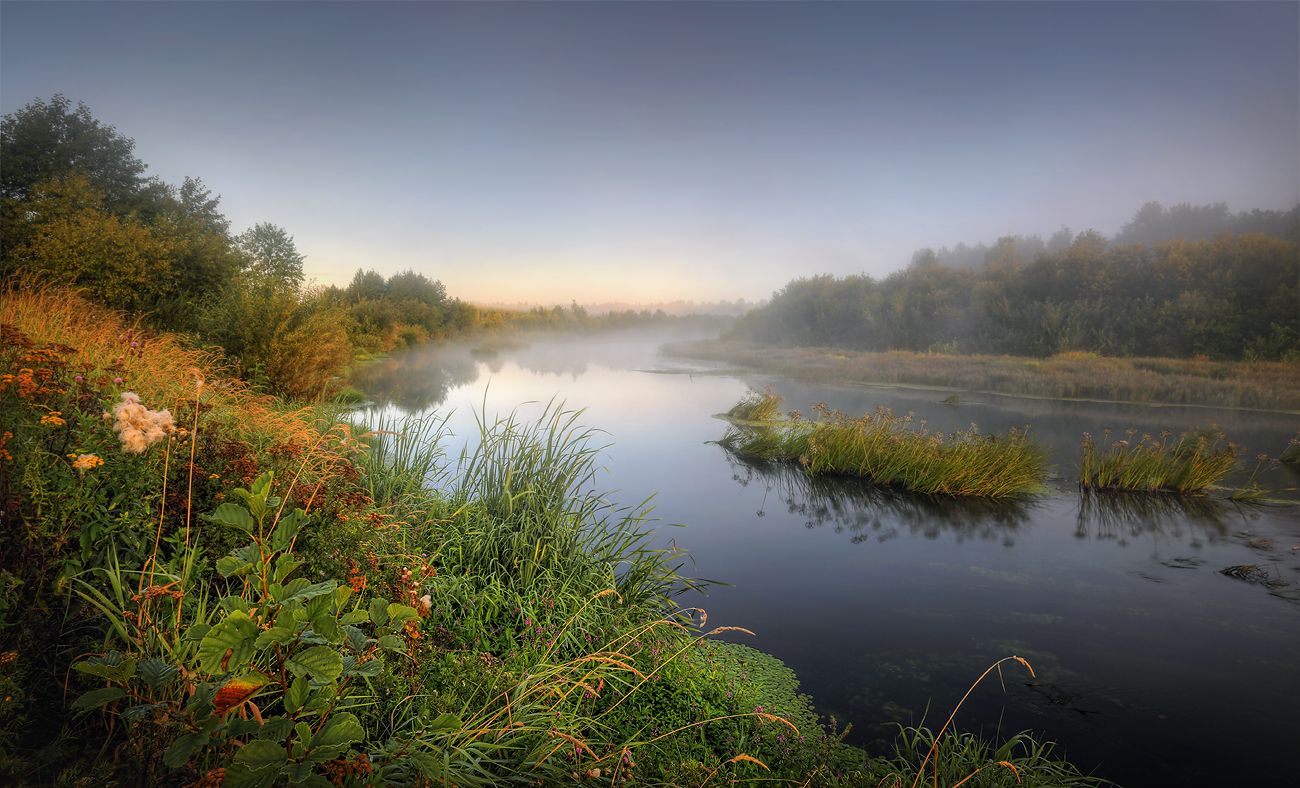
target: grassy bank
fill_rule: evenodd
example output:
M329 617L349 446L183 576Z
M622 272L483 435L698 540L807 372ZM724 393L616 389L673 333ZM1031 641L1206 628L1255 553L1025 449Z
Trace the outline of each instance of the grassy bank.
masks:
M1065 353L1043 359L1013 356L957 355L905 352L858 352L838 349L781 347L728 340L707 340L674 344L666 351L679 356L727 362L798 379L853 383L875 383L913 385L1022 396L1261 409L1300 412L1300 364L1285 362L1233 362L1190 359L1139 358L1110 358L1088 353Z
M1045 459L1043 451L1027 439L1025 433L1014 430L1004 436L983 435L973 428L947 435L929 431L909 416L898 417L886 408L857 418L820 406L813 421L795 415L790 420L776 420L782 399L769 393L752 396L738 403L727 413L734 421L718 443L741 459L798 463L810 474L850 476L919 493L994 498L1019 496L1043 490Z
M791 671L771 656L714 636L738 631L676 601L695 582L681 573L681 553L651 548L645 510L621 508L593 490L598 450L576 414L554 406L536 422L482 420L478 450L453 461L442 455L436 418L354 426L322 407L300 408L256 394L221 373L221 359L187 348L170 336L138 332L114 314L65 293L6 292L0 298L4 343L0 355L0 493L6 526L0 540L0 776L14 784L399 785L599 784L696 785L763 779L790 784L854 785L908 783L940 762L944 774L978 774L971 784L1012 784L1006 767L980 772L988 759L965 737L942 731L940 747L919 751L917 731L904 731L889 758L869 759L821 725ZM1002 749L1026 784L1088 784L1071 767L1019 737Z

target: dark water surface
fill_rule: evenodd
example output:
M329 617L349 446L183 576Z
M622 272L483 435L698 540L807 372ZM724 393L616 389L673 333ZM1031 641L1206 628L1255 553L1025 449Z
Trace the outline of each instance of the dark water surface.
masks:
M971 682L998 658L1015 653L1031 661L1036 679L1015 665L977 688L957 716L960 727L993 736L1028 729L1058 741L1071 761L1124 785L1286 784L1295 775L1291 758L1300 728L1300 507L1239 506L1221 500L1126 496L1081 497L1073 487L1079 436L1108 427L1155 433L1217 423L1248 453L1278 454L1300 427L1300 417L1195 408L1153 408L971 395L955 405L940 404L948 392L790 382L658 355L659 343L681 336L610 334L579 339L539 338L524 346L447 346L394 356L364 370L357 382L393 413L454 410L449 423L458 436L474 435L473 409L504 414L524 402L563 398L569 406L587 408L583 422L609 433L603 489L633 505L654 493L660 537L690 549L698 576L734 584L712 589L704 602L712 624L741 625L758 633L746 641L787 661L820 710L854 726L850 740L878 750L892 735L892 722L941 724ZM927 419L930 427L947 431L974 423L987 432L1031 424L1031 435L1052 449L1054 492L1020 503L1004 504L912 496L845 481L810 480L789 469L738 464L715 444L725 425L714 417L752 389L770 385L794 408L820 401L855 414L883 405ZM1294 499L1298 475L1282 467L1260 476L1266 485ZM1262 567L1272 585L1225 577L1219 570L1244 563Z

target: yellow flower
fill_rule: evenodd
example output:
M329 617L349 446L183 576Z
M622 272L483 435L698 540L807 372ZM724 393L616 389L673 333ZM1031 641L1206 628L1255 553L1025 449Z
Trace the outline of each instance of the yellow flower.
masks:
M95 468L104 464L104 460L95 454L80 454L72 463L73 467L79 471L83 472Z

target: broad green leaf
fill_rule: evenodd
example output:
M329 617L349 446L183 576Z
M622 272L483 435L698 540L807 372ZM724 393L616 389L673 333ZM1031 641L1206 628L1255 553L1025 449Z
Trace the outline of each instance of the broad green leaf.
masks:
M237 751L234 757L234 761L253 771L260 771L264 769L282 767L287 761L287 754L284 748L276 742L263 739L257 739L247 743Z
M337 621L332 614L327 611L313 619L312 628L314 633L329 643L335 645L343 643L343 635L338 625Z
M181 735L172 743L163 756L163 761L166 766L173 769L177 769L185 765L193 754L200 748L206 744L209 738L208 734L204 732L195 732Z
M415 608L397 603L390 603L387 608L387 613L390 620L390 627L395 630L399 625L411 620L419 618Z
M405 645L404 641L394 635L389 634L379 637L378 644L381 648L400 653L405 653Z
M353 592L351 587L347 585L339 585L335 592L335 608L341 610Z
M290 714L294 714L306 703L311 691L310 682L306 675L294 678L284 695L285 710Z
M294 640L296 636L295 630L282 626L274 626L259 633L255 642L255 649L260 650L275 644L284 645Z
M204 623L199 623L191 626L186 630L182 637L183 640L196 642L201 640L211 630L211 625Z
M372 622L377 626L382 626L388 621L388 602L383 599L377 598L372 600L369 606L369 615Z
M298 600L303 601L312 600L327 594L332 594L338 586L338 581L330 580L291 590L294 580L285 589L287 594L282 601L287 602Z
M97 676L114 682L124 682L134 675L138 664L134 658L123 658L119 652L111 652L107 655L92 657L73 665L74 669L85 674Z
M291 555L287 554L283 554L276 559L273 580L278 583L284 583L291 573L303 564L293 559Z
M80 712L86 712L128 696L124 689L117 687L108 687L89 691L77 698L72 705L73 709Z
M370 620L369 611L362 609L347 612L342 618L340 622L346 625L353 625L365 622Z
M236 528L250 534L256 525L256 521L245 508L236 504L227 502L220 505L208 516L213 520L219 523Z
M309 747L313 736L311 726L304 722L298 722L295 726L295 730L297 734L297 744L295 749L300 748L304 750Z
M253 567L252 563L247 562L242 559L232 555L228 555L219 559L216 563L216 568L219 574L223 577L228 577L242 576L250 572Z
M251 485L249 491L253 496L265 497L269 491L275 474L272 470L268 470L258 476Z
M138 668L138 676L149 686L158 689L170 683L176 676L178 672L178 667L158 659L150 657L140 661Z
M365 736L365 730L353 714L345 712L331 716L324 726L312 738L312 749L343 746L364 740Z
M250 601L240 596L228 595L220 599L219 603L221 608L229 612L238 611L246 613L253 607Z
M296 509L281 517L272 533L271 542L272 548L277 551L287 550L294 538L298 533L306 518L306 513L301 509Z
M367 678L373 678L379 675L382 670L382 662L378 659L371 659L357 666L355 664L355 657L354 659L353 666L348 672L349 675Z
M436 733L446 731L455 730L463 727L463 723L456 715L449 713L444 713L432 721L424 725L422 728L423 733Z
M374 641L370 638L361 630L354 626L348 625L344 625L342 628L350 648L358 653L364 651L367 646Z
M216 674L231 669L236 669L251 656L258 631L257 625L242 611L233 611L204 636L199 645L198 655L201 669L208 674Z
M342 657L336 649L328 646L315 646L295 654L286 661L286 667L298 676L307 675L317 681L325 683L335 681L342 673Z

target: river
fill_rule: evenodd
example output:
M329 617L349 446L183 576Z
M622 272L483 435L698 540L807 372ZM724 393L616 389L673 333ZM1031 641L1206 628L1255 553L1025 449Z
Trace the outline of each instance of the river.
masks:
M356 382L374 398L372 414L450 413L451 446L476 434L474 410L535 412L555 396L584 411L581 422L606 432L602 489L631 506L653 494L659 541L688 548L698 577L721 581L702 601L710 623L743 626L757 633L744 641L781 658L794 669L819 710L852 727L848 740L879 752L893 733L892 722L941 724L969 686L994 660L1014 653L1030 661L1035 677L1013 665L979 685L956 718L959 728L995 737L1027 729L1058 742L1062 753L1083 768L1125 785L1213 785L1287 782L1300 716L1300 507L1237 505L1215 497L1183 499L1149 496L1080 496L1074 484L1080 433L1135 429L1141 434L1219 424L1251 459L1261 451L1275 456L1300 428L1300 416L1182 407L1150 407L969 395L944 405L948 391L803 383L663 355L659 345L687 334L618 332L580 337L547 336L438 345L392 355L358 372ZM809 480L796 470L739 464L714 443L726 426L716 417L752 389L768 387L805 412L814 401L857 414L882 405L928 419L929 427L947 431L975 424L984 432L1024 426L1052 452L1051 492L1022 502L998 504L909 495L842 480ZM1260 480L1294 498L1297 473L1285 467L1265 471ZM1220 573L1240 564L1259 566L1269 583L1249 582Z

